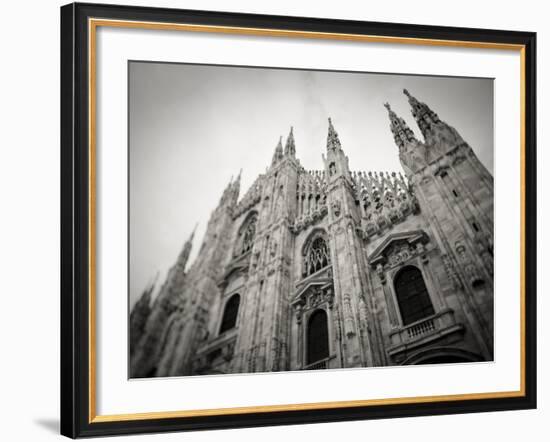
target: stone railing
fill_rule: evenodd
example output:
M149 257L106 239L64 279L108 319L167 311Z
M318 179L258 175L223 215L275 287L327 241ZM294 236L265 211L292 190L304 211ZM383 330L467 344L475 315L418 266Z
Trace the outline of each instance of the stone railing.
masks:
M435 326L433 318L428 319L423 321L407 328L408 337L412 339L416 337L430 332L435 330Z
M237 326L214 337L208 338L197 350L197 354L201 354L210 352L214 349L227 345L229 341L233 341L236 340L238 330Z
M207 373L214 367L225 364L233 358L237 336L237 329L235 328L225 332L218 336L206 342L198 348L194 356L193 366L195 371L202 374Z
M302 370L315 370L324 369L328 368L328 362L330 358L326 358L319 361L317 361L304 367Z
M451 309L445 309L435 314L413 323L395 330L390 333L390 339L393 347L405 344L411 344L432 335L445 333L445 331L458 327L462 328L462 326L456 323L453 310Z

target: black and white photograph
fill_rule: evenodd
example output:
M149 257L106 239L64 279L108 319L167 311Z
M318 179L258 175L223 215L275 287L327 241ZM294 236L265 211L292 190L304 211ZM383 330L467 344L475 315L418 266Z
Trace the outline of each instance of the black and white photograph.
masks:
M128 61L129 252L129 378L139 378L439 364L493 362L493 152L493 79L410 75Z

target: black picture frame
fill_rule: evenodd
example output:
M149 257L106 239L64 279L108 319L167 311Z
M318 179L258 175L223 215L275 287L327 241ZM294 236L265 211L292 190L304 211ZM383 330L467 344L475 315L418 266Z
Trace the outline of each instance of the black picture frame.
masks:
M61 266L61 434L72 438L137 433L230 428L433 415L536 408L536 121L536 33L526 32L338 20L158 8L74 3L61 7ZM89 291L90 282L89 201L90 196L89 175L90 160L88 148L89 136L89 28L89 18L96 18L167 23L180 23L262 29L273 29L325 33L386 36L390 37L520 45L524 52L524 245L524 355L524 396L484 398L478 399L329 408L309 410L258 412L209 416L152 418L135 420L95 421L91 419L90 376L90 314Z

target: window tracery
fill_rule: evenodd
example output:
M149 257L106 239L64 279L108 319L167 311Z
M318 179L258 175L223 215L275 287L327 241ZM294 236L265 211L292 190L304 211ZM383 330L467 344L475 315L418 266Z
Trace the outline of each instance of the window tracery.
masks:
M239 256L246 253L252 249L256 232L257 216L256 212L247 219L241 228L239 232L237 246L235 250L235 256Z
M315 236L310 242L305 251L303 262L303 276L305 277L317 272L330 264L330 252L326 240L321 236Z

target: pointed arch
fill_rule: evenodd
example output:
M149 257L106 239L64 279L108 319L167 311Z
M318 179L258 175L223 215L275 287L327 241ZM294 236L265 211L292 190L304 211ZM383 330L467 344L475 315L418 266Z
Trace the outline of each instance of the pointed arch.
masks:
M250 251L253 246L256 233L256 227L258 216L257 211L251 211L245 219L238 231L237 238L234 251L234 256L240 256Z
M317 272L331 264L330 248L329 247L328 236L324 230L320 229L315 229L310 235L304 244L302 251L303 260L302 265L302 276L306 277Z
M308 320L307 331L307 365L320 361L329 357L329 345L328 322L328 317L326 311L323 309L316 309L310 316Z
M408 265L399 270L394 278L394 287L403 323L405 326L422 319L435 313L422 273L416 266Z
M239 309L240 301L240 294L234 294L228 300L225 305L220 327L219 333L221 334L227 331L232 329L236 326Z
M486 360L481 355L463 349L450 347L437 347L435 348L431 348L420 351L412 355L400 364L403 365L420 365L445 363L478 362Z

